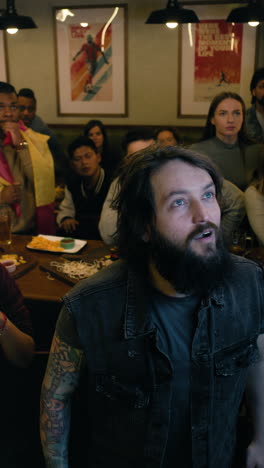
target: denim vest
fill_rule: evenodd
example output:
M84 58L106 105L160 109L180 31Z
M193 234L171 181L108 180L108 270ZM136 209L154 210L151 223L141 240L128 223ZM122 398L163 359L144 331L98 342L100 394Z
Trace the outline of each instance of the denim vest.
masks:
M73 317L87 362L88 376L88 396L89 406L88 425L91 438L87 466L105 468L112 464L116 468L157 468L162 467L169 427L172 372L172 367L168 358L160 352L156 344L156 330L151 325L146 313L147 307L148 286L144 280L132 272L124 262L118 261L92 277L79 283L63 300ZM248 366L258 360L257 337L263 330L263 270L253 262L234 256L234 269L231 279L202 302L198 315L198 321L192 345L191 382L191 423L193 468L227 468L231 466L235 437L237 414L245 387Z
M257 118L256 109L255 105L254 105L246 110L245 121L247 133L248 135L253 141L261 143L264 142L264 134L261 126Z

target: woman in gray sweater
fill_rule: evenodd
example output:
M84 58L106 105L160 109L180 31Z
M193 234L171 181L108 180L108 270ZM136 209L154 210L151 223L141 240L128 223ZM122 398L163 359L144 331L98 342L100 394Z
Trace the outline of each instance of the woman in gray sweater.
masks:
M246 135L245 128L245 105L243 100L240 95L232 92L223 92L214 97L211 103L208 114L202 142L191 145L191 149L207 155L219 166L225 178L233 183L243 190L247 187L251 180L254 171L258 166L262 158L264 158L264 144L253 144Z

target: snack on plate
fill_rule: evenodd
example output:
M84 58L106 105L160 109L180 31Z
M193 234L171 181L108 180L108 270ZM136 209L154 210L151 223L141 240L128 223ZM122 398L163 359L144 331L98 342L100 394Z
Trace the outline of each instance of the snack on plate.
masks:
M71 278L78 279L78 280L86 278L96 273L101 269L106 266L110 265L113 261L111 259L110 255L101 258L90 263L85 262L81 260L82 261L70 261L60 262L54 261L50 262L51 266L56 268L58 271L63 273L67 275Z
M23 256L16 254L4 254L0 256L0 261L14 261L16 266L27 263Z
M31 241L28 245L28 247L40 250L59 251L63 251L64 249L60 247L60 241L53 241L48 239L41 236L34 236Z

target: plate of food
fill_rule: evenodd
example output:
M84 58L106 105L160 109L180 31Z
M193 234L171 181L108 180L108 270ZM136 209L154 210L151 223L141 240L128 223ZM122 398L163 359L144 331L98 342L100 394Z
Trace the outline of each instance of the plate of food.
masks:
M78 239L69 238L65 238L57 236L44 235L40 234L40 235L31 237L32 239L26 246L28 249L56 253L62 253L73 254L79 252L87 243L87 241Z
M105 247L95 249L89 253L84 255L78 255L70 256L64 255L57 260L51 261L47 263L43 263L39 265L40 269L48 272L53 276L71 285L75 284L82 279L84 279L94 274L103 268L109 265L119 258L116 253L106 247Z
M12 253L4 251L2 252L4 253L0 253L0 262L5 268L9 261L11 263L15 266L10 272L10 268L7 268L12 277L17 278L18 278L26 273L33 268L37 263L38 262L34 259L30 257L32 256L22 253L24 254L18 252L16 253Z

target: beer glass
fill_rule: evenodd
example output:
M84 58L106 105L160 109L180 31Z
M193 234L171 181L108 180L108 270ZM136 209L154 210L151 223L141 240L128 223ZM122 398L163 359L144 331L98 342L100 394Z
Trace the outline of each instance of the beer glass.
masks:
M12 214L12 211L8 204L0 204L0 244L10 245L12 240L11 235Z

